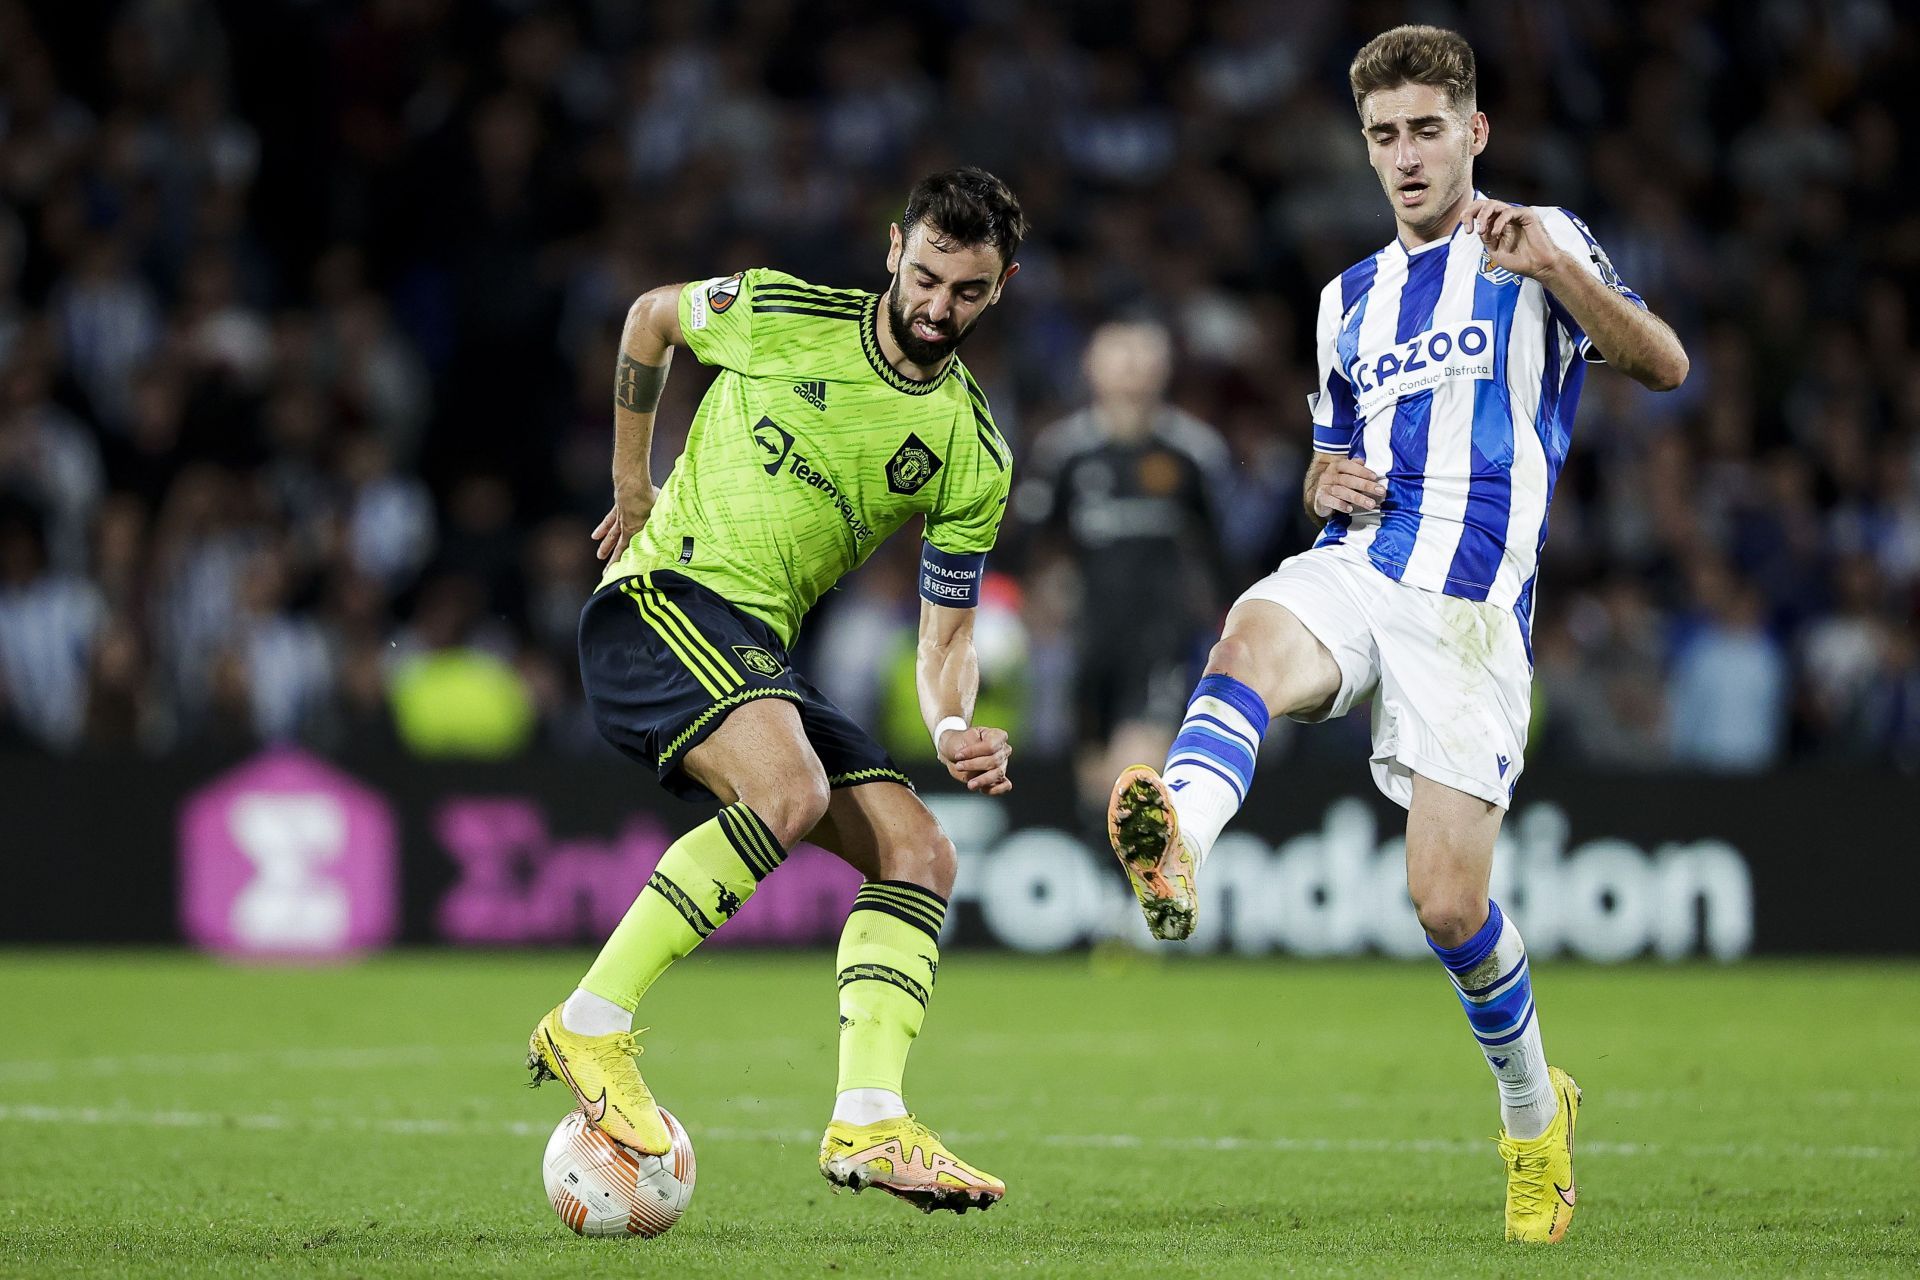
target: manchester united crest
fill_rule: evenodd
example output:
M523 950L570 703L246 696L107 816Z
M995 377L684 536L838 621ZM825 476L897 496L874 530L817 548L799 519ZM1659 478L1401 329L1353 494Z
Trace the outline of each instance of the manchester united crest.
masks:
M888 462L886 472L889 489L896 494L909 495L916 493L936 474L944 462L915 434L910 434Z
M735 645L732 650L746 669L756 675L770 679L779 675L786 667L768 650L757 646Z

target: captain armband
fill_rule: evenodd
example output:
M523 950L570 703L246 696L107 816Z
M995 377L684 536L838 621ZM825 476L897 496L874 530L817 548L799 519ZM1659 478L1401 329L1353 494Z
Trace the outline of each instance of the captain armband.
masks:
M972 608L978 605L987 553L948 553L923 540L919 581L921 597L931 603L952 608Z

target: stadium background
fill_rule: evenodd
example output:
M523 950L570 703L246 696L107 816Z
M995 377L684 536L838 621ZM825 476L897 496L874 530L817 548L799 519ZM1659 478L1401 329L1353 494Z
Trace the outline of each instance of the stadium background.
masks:
M0 4L0 748L21 767L157 795L155 813L263 749L371 768L409 794L475 760L496 788L518 762L576 761L572 777L684 824L595 737L580 708L573 620L597 573L586 532L606 506L609 369L625 305L648 285L768 263L825 283L881 287L883 231L915 174L975 162L1008 178L1033 220L1020 276L965 349L1024 465L982 627L986 693L1063 830L1090 830L1064 770L1078 749L1071 682L1088 637L1138 606L1079 589L1100 553L1022 517L1047 508L1046 429L1086 401L1081 352L1103 320L1155 317L1176 344L1169 400L1218 432L1207 475L1218 525L1203 566L1222 588L1193 613L1193 662L1230 591L1306 539L1297 500L1312 372L1310 305L1319 283L1392 233L1358 149L1343 79L1349 52L1402 7L1256 4L474 4L391 0L361 4ZM1729 814L1845 776L1858 785L1856 860L1898 843L1920 754L1920 381L1911 304L1919 226L1896 192L1913 159L1895 95L1914 68L1914 31L1887 4L1414 6L1472 30L1495 137L1478 170L1487 191L1580 211L1629 280L1688 341L1695 369L1682 391L1656 397L1613 375L1590 378L1545 557L1530 797L1574 810L1572 840L1623 835L1583 818L1578 790L1600 779L1711 776ZM929 754L911 699L910 535L824 601L802 638L798 661L908 762ZM1280 730L1262 757L1270 793L1301 776L1313 801L1274 794L1249 826L1272 838L1317 825L1334 788L1364 799L1363 719L1306 735ZM668 468L707 374L682 360L663 406L655 469ZM1667 842L1719 838L1717 811L1680 805L1632 835L1654 861ZM166 821L89 854L146 868L172 861ZM113 936L111 918L61 926L21 894L19 936ZM9 787L9 806L58 832L57 789ZM1760 840L1743 859L1799 858L1787 839ZM172 936L163 911L126 936ZM1854 931L1851 946L1880 950L1899 939ZM574 797L550 795L559 828Z

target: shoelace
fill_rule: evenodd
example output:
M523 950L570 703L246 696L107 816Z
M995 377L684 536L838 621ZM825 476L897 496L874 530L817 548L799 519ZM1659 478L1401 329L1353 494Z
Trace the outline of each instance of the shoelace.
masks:
M1545 1211L1548 1179L1551 1160L1550 1154L1544 1152L1531 1155L1523 1154L1517 1145L1503 1139L1495 1139L1502 1158L1517 1177L1510 1183L1511 1193L1518 1208L1525 1213L1537 1214Z
M909 1113L905 1118L905 1127L913 1134L924 1137L934 1142L939 1142L939 1135L923 1122L919 1121L915 1115Z
M615 1033L605 1044L593 1046L593 1054L596 1061L611 1075L623 1076L628 1074L637 1075L634 1059L644 1051L637 1041L636 1033Z

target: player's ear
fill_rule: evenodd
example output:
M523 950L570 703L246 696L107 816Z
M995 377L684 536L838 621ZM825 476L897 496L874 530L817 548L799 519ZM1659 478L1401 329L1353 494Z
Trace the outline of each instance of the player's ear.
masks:
M890 276L897 273L904 246L904 233L898 223L889 223L889 238L890 246L886 262L887 270Z
M989 304L997 303L1006 285L1020 269L1020 265L1016 262L1008 265L997 283Z
M1476 111L1471 115L1469 122L1472 138L1471 154L1476 156L1482 153L1487 145L1490 135L1490 121L1484 112Z

